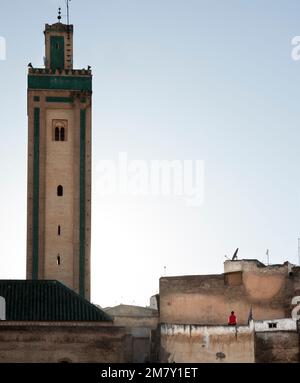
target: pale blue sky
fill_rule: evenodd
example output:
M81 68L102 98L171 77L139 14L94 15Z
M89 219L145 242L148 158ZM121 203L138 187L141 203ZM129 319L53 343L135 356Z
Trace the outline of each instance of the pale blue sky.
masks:
M217 0L84 0L71 0L71 20L75 28L75 66L81 68L91 64L94 73L93 126L93 143L94 185L97 181L96 165L102 159L116 159L119 152L127 152L131 159L205 160L205 187L206 199L201 208L187 208L181 198L100 197L95 186L93 191L92 286L92 300L104 306L122 303L147 304L150 295L158 292L158 280L167 265L167 275L221 273L225 254L230 255L240 246L240 256L266 261L265 250L270 249L271 262L297 261L297 239L300 235L300 133L299 124L300 80L300 63L291 59L291 38L300 34L300 2L295 0ZM26 242L26 163L27 141L26 90L27 63L32 62L34 66L41 66L44 53L43 24L56 22L57 7L65 1L48 0L0 1L0 33L7 41L7 61L0 61L1 113L0 169L1 173L0 231L1 237L0 278L25 278Z

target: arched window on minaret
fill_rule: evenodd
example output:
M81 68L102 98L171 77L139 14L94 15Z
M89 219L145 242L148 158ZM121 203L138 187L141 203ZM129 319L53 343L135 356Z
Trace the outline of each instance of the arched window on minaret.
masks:
M67 141L68 130L68 122L67 120L55 119L53 120L52 121L52 140L62 142Z
M60 184L57 188L57 196L61 197L62 195L63 197L63 186L61 185Z
M57 256L57 265L60 266L61 264L61 258L59 254Z
M56 127L55 130L55 141L59 141L60 140L60 136L59 127Z
M65 129L63 126L60 130L60 141L65 141Z

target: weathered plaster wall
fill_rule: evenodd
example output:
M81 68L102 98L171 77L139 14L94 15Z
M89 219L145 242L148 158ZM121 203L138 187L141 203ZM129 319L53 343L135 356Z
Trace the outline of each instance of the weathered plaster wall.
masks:
M253 325L249 326L239 326L235 327L223 326L208 326L190 325L168 324L161 324L161 343L160 358L161 362L191 363L226 363L230 362L239 363L249 363L254 362L254 330Z
M255 332L266 332L287 331L297 331L297 322L291 318L287 318L283 319L266 320L262 321L254 321ZM271 324L271 323L276 325L276 328L272 327L270 328L269 324Z
M229 315L232 310L236 312L239 324L247 324L251 306L254 320L287 318L291 316L292 307L291 302L292 298L300 293L300 268L291 268L290 264L279 265L274 267L258 267L256 262L251 262L243 268L231 269L229 273L218 275L164 277L160 279L160 321L164 323L199 324L226 324Z

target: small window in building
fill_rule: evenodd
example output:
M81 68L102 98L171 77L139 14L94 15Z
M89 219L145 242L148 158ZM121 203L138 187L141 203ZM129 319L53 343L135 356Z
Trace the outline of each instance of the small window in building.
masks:
M59 129L57 126L55 129L55 141L59 141Z
M60 266L61 264L61 258L59 254L57 257L57 265Z
M0 320L6 320L6 302L4 297L0 296Z
M63 196L63 186L61 185L60 184L57 188L57 196Z
M60 44L58 43L56 43L56 49L60 49Z
M268 323L269 328L277 328L277 323Z
M60 141L65 141L65 129L63 126L60 131Z
M62 235L61 234L61 227L59 224L58 229L58 236Z

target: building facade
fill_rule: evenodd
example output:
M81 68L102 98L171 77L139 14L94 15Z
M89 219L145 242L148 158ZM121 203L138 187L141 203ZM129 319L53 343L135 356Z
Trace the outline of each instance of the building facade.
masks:
M128 362L132 361L132 338L123 326L114 326L112 319L109 315L58 281L34 280L0 280L0 301L4 307L4 317L0 318L0 363L30 363L34 362L43 363L76 362L97 363Z
M242 362L300 362L300 357L298 320L300 315L298 302L300 302L300 267L287 263L267 266L256 260L246 260L226 261L224 265L224 273L217 275L203 275L168 277L160 278L160 362L207 362L211 363ZM237 326L228 326L228 316L232 310L237 314Z
M120 326L125 328L127 332L132 338L132 363L142 363L156 360L152 350L156 347L156 341L155 337L158 324L158 310L150 307L144 307L120 304L119 306L104 308L103 311L112 317L115 326Z
M300 268L287 262L283 264L266 266L257 260L239 260L237 261L225 261L224 266L224 273L213 275L196 275L165 277L160 278L160 321L166 323L216 325L227 324L228 316L232 310L236 313L239 325L247 325L250 313L252 312L255 320L282 319L290 317L294 306L292 302L293 298L300 295Z

